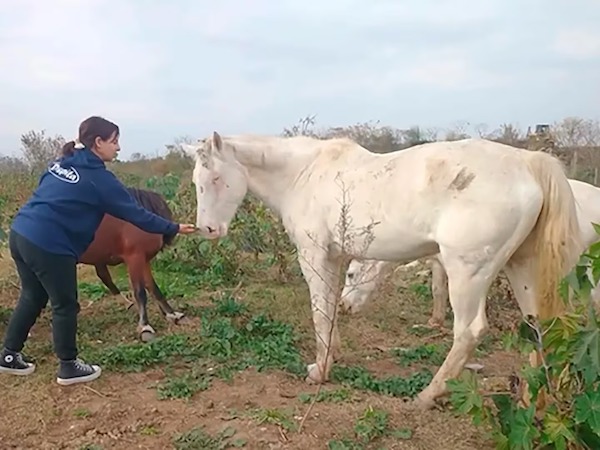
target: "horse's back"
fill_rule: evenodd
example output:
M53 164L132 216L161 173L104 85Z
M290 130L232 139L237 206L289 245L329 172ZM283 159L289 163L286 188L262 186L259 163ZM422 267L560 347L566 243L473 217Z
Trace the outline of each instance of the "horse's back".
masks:
M389 217L393 209L409 210L417 216L457 206L466 208L486 202L493 204L512 204L517 200L541 192L526 162L528 151L481 139L466 139L461 141L426 143L390 154L373 154L361 148L349 149L345 154L340 152L336 158L328 155L316 165L311 175L312 183L305 196L312 195L330 207L337 203L344 191L350 196L354 211L359 214L364 209L365 214L380 213ZM498 195L500 189L504 195Z
M340 149L340 143L322 153L306 174L303 185L299 187L297 198L292 200L287 212L295 217L297 222L294 226L329 230L330 239L339 240L334 235L345 209L356 232L374 222L372 248L367 254L377 254L379 260L396 254L402 248L409 260L437 252L437 244L443 237L453 233L475 243L485 243L491 236L510 232L524 215L537 216L543 201L543 193L529 170L527 151L491 141L479 139L466 139L460 141L427 143L389 154L374 154L357 145Z
M453 188L461 190L475 182L482 188L495 182L518 181L528 169L524 161L531 152L504 144L482 139L470 138L457 141L441 141L422 144L399 151L383 154L375 154L351 141L343 140L325 144L323 150L310 170L312 183L316 186L323 183L331 185L335 181L333 175L341 174L339 178L355 185L357 189L369 190L372 186L378 188L382 185L398 187L399 182L403 189L415 189L431 191L438 190L447 191Z

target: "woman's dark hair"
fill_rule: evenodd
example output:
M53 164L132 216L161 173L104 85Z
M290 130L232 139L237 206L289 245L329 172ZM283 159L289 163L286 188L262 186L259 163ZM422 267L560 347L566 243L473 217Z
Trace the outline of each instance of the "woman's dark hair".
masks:
M105 141L109 139L115 133L118 137L120 133L119 127L115 124L102 117L96 116L92 116L82 121L79 127L78 139L81 144L90 149L94 147L96 138L99 137ZM72 155L75 151L76 141L68 141L62 148L62 155L67 156Z

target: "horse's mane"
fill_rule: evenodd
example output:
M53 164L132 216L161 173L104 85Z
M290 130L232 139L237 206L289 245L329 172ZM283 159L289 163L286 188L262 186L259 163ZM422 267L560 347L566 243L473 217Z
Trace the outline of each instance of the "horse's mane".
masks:
M164 198L160 194L156 192L138 188L128 187L127 189L136 201L139 204L146 209L168 220L173 220L172 212ZM174 238L174 236L163 235L163 247L171 244Z

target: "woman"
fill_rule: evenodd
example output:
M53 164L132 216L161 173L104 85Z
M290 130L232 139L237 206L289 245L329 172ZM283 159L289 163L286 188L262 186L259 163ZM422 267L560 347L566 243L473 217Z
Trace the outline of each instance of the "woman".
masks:
M12 223L9 239L9 247L21 281L21 295L7 327L3 349L0 355L0 373L29 375L36 369L33 364L25 361L21 352L30 330L50 298L52 309L52 323L54 350L60 361L57 378L58 384L67 385L94 380L100 376L100 366L87 364L77 357L78 352L76 343L77 319L79 309L76 273L77 261L91 243L105 213L129 222L150 233L171 235L193 233L195 229L194 225L173 223L150 212L138 205L120 181L105 167L105 162L113 160L119 150L119 126L103 118L94 116L80 123L78 142L71 141L64 145L61 158L51 163L40 179L39 185L27 203L19 210Z

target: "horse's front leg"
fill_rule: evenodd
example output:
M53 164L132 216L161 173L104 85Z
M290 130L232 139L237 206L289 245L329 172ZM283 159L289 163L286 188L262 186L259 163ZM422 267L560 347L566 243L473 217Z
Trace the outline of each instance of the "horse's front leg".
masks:
M448 279L445 269L438 258L439 256L430 259L432 282L432 289L433 307L432 314L428 322L429 327L443 328L449 300Z
M334 361L339 357L341 350L341 345L337 323L337 314L340 285L340 276L341 262L331 260L324 251L315 247L299 250L299 261L301 269L310 291L311 305L316 341L316 363L308 365L308 375L306 379L307 383L323 383L328 381L330 371Z
M147 311L147 295L144 280L144 262L143 258L136 257L132 257L124 260L127 267L131 286L138 308L139 317L137 331L140 338L143 342L148 342L154 339L156 333L152 326L149 323Z
M146 287L152 294L158 303L160 309L166 319L171 321L177 325L184 318L184 314L182 312L176 311L170 305L154 279L150 262L146 261L144 268L144 278Z

